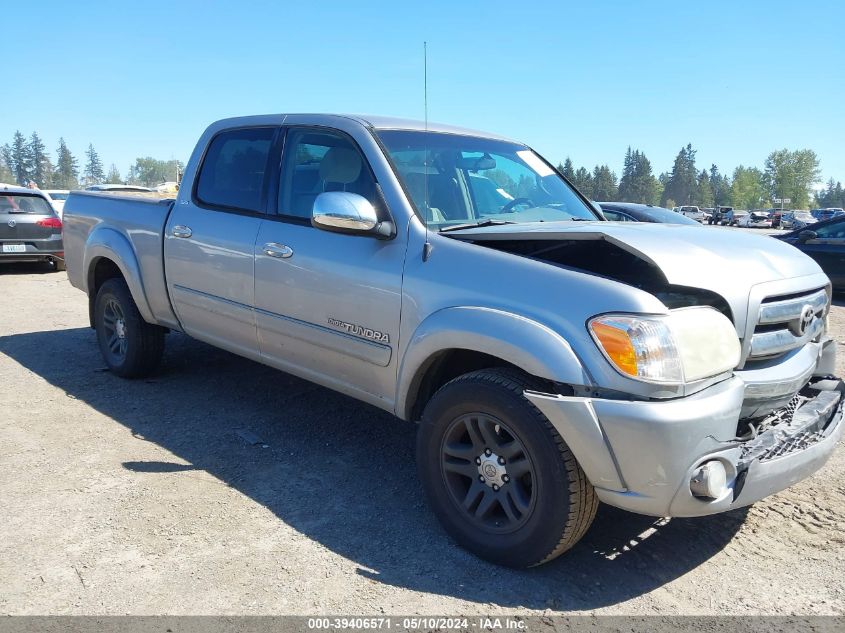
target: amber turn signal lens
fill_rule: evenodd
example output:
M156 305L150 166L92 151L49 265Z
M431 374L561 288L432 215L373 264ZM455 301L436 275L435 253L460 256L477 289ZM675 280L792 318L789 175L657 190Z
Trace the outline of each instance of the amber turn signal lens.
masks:
M636 351L626 331L600 322L592 322L591 328L595 336L610 359L621 371L632 376L638 376Z

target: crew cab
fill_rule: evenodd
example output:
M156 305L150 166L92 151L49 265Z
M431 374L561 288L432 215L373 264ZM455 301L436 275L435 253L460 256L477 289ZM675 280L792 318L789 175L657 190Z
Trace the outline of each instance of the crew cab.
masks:
M815 262L788 244L761 236L678 225L608 221L545 160L525 144L472 130L380 117L294 114L246 117L217 121L204 132L191 156L175 200L145 200L94 192L73 192L65 206L65 242L69 281L88 294L91 324L108 368L129 379L151 374L161 360L167 332L176 331L334 389L418 424L417 467L428 503L451 537L475 554L500 564L525 567L545 563L573 546L588 529L600 501L634 512L659 516L702 516L749 505L806 477L823 466L842 434L842 384L834 376L835 346L825 331L831 296L830 281Z

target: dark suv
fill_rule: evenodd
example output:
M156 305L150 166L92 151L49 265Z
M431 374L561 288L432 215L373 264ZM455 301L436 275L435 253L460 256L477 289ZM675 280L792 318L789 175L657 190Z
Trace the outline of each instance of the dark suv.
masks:
M65 270L62 234L62 223L46 196L38 190L0 184L0 264L14 262L37 262L42 261L51 263L55 270Z

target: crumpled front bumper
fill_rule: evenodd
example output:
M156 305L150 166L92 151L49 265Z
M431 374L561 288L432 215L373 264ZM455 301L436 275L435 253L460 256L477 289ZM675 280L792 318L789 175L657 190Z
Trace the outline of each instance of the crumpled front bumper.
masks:
M822 382L818 390L803 392L813 396L797 410L793 422L788 425L779 424L760 434L757 439L744 441L735 439L745 396L746 383L736 376L691 396L668 401L629 401L571 397L526 391L526 396L546 415L570 447L603 502L628 510L653 516L701 516L725 511L750 504L800 481L822 467L833 451L843 432L843 382L836 380ZM691 492L690 481L701 465L711 460L718 460L726 468L728 484L724 494L715 499L697 497Z

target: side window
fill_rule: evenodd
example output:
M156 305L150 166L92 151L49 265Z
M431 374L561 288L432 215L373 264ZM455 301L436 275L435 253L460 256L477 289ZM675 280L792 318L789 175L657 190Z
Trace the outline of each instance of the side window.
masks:
M603 212L608 221L619 221L623 222L636 221L635 219L628 215L620 211L604 210Z
M276 128L266 128L247 128L231 130L220 133L212 139L199 172L196 188L196 197L203 204L256 212L264 211L262 198L267 170L267 164Z
M814 231L819 239L841 239L845 238L845 222L838 222L816 229L812 229L812 224L809 228Z
M358 194L366 198L378 209L382 206L378 194L375 179L366 160L351 140L343 134L314 129L293 129L288 132L285 144L279 190L278 213L283 216L301 219L310 219L314 202L320 193L331 191L345 191Z

